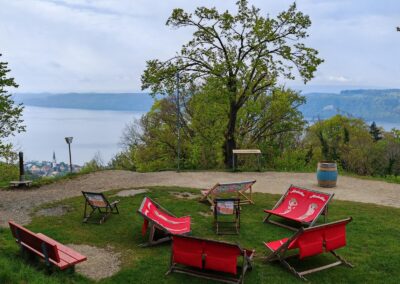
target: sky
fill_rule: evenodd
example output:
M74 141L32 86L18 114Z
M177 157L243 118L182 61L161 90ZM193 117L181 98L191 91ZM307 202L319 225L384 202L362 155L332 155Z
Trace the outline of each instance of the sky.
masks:
M152 59L167 59L174 55L191 37L193 31L188 29L172 29L164 24L174 8L182 8L187 11L192 11L199 6L216 7L221 11L229 10L235 12L235 0L162 0L11 0L0 0L0 51L3 55L0 60L8 62L11 70L11 74L19 85L18 92L137 92L141 90L140 77L146 66L146 61ZM312 23L307 41L309 46L318 50L325 61L318 69L314 79L305 86L299 80L283 82L285 85L305 92L320 91L339 91L343 89L366 88L400 88L400 33L395 30L400 24L400 1L396 0L297 0L298 9L310 16ZM253 0L248 2L261 9L262 15L271 17L288 8L293 1L281 0Z

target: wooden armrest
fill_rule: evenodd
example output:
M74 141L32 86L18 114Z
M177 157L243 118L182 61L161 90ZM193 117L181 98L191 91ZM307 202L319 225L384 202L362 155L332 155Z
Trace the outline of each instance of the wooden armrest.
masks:
M117 200L112 202L111 201L110 206L112 206L117 204L121 201L119 200Z

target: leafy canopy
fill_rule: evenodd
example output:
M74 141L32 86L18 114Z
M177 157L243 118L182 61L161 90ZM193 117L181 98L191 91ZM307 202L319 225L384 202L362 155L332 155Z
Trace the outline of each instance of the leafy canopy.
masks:
M291 5L287 11L282 12L275 18L263 17L259 9L248 5L247 0L239 0L237 4L238 10L236 14L232 14L228 11L220 12L214 8L198 7L193 14L186 12L182 9L174 9L166 24L173 28L190 28L194 30L192 39L182 46L181 50L173 57L165 61L156 59L147 61L147 67L142 76L142 89L150 89L153 94L173 94L176 86L175 76L178 72L181 78L179 87L186 90L203 88L212 81L219 93L226 95L226 113L228 118L223 130L224 140L223 147L225 164L229 165L232 151L237 144L238 129L247 125L240 120L244 117L249 116L246 111L258 106L261 110L265 107L269 107L267 92L275 89L279 79L294 79L297 72L305 83L312 79L318 65L324 61L318 57L318 52L302 43L308 36L307 30L311 24L310 18L297 10L295 3ZM268 136L264 133L255 133L249 140L257 141ZM269 130L270 123L264 123L262 129ZM246 108L245 113L240 113L241 108ZM251 133L250 129L245 129L246 133ZM185 95L190 96L194 94L189 92ZM255 119L262 121L263 117Z
M25 131L25 126L22 125L22 113L23 109L22 105L15 105L14 101L11 96L8 92L7 88L19 88L12 77L8 77L8 73L11 71L8 68L8 63L0 61L0 157L8 159L13 157L12 144L5 142L5 139L20 132Z

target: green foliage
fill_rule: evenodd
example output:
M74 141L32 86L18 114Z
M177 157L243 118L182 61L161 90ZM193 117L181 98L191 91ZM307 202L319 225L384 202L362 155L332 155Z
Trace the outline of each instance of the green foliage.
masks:
M170 245L162 245L144 248L137 246L148 239L140 234L144 218L134 212L138 209L145 194L140 194L133 197L119 197L120 214L111 216L102 226L81 223L83 206L83 197L77 197L44 206L48 207L60 205L68 206L73 209L64 216L34 217L28 228L35 232L40 232L49 236L64 244L85 244L102 248L110 248L121 255L122 266L120 271L112 277L101 280L96 283L204 283L204 279L174 273L168 276L164 276L170 262ZM334 199L330 206L329 217L332 221L352 216L354 220L347 226L347 246L337 252L354 265L353 269L342 266L307 275L311 283L379 283L383 282L394 283L400 278L398 237L400 233L400 225L396 217L388 218L388 216L399 216L400 209L369 204L340 201ZM176 216L192 215L192 235L207 238L238 243L247 248L256 250L253 269L246 274L245 283L304 283L279 264L273 265L265 263L263 257L267 252L263 242L276 240L293 235L290 231L276 226L264 224L262 220L265 215L263 209L272 207L280 196L268 194L255 193L253 197L255 205L242 206L240 236L216 236L212 225L213 221L209 206L194 200L177 198L170 192L187 192L198 193L198 190L172 187L154 187L146 194L161 204ZM18 246L12 238L9 229L0 229L0 283L94 283L77 273L55 272L48 275L44 264L39 262L29 262L21 256ZM292 260L303 269L318 266L335 259L328 253L320 256L300 261ZM105 193L108 197L117 191ZM380 224L378 228L371 224Z
M135 151L135 149L130 148L116 154L110 161L108 164L108 167L113 169L120 170L129 170L133 171L137 169L136 168L134 161Z
M321 160L329 160L336 161L343 170L361 175L396 176L400 174L400 145L399 132L395 129L390 132L384 132L375 125L374 127L376 136L371 135L371 128L363 120L337 115L329 119L317 122L308 129L304 141L304 147L311 149L310 153L311 159L315 162ZM380 139L376 140L377 136Z
M22 105L15 105L14 101L11 96L8 92L7 88L18 88L18 85L15 83L14 78L8 77L8 73L11 71L8 68L8 63L0 61L0 157L12 162L16 157L14 151L13 153L12 144L4 141L8 137L21 132L25 131L25 126L22 125L22 113L23 109Z
M10 181L14 180L18 180L19 176L19 169L17 165L6 163L0 162L0 187L7 186L8 186Z
M376 142L382 139L383 138L382 135L382 130L377 127L375 122L374 120L370 126L370 130L369 131L374 141Z
M229 118L229 109L226 103L228 95L214 86L219 82L211 80L202 89L185 98L181 118L181 168L186 169L208 169L223 168L224 164L223 146L224 142L224 128ZM288 147L292 148L301 133L305 122L297 107L304 102L304 98L294 91L278 88L269 93L261 94L256 100L248 101L238 114L239 126L237 130L238 142L238 148L260 148L267 153L275 150L274 154L280 154ZM123 135L122 145L126 147L121 155L126 163L133 165L140 171L148 171L172 169L177 168L177 119L175 103L170 96L156 102L150 112L143 116L141 120L128 125ZM115 164L114 169L119 167Z
M242 119L252 124L249 118L252 114L249 110L263 107L266 92L276 87L276 83L279 78L290 79L296 78L292 69L297 69L298 73L305 83L312 79L318 65L324 61L318 57L318 52L302 43L308 36L307 30L311 24L309 17L298 11L295 3L275 18L261 16L261 11L253 6L249 6L247 0L241 0L237 2L238 11L235 15L227 11L221 13L214 8L199 7L192 14L180 9L174 9L166 25L176 28L189 27L194 29L193 37L187 44L183 45L181 51L174 57L164 62L156 59L147 62L147 67L142 76L142 89L150 89L153 94L164 94L173 95L175 88L175 76L179 71L181 89L191 89L195 87L201 91L197 94L206 93L202 89L213 80L212 84L216 89L215 93L222 94L227 116L224 120L223 141L223 153L225 166L230 166L232 150L236 148L241 137L237 130L244 126ZM275 125L266 123L262 119L258 122L264 127L250 139L259 140L263 136L269 136L263 132ZM255 128L245 131L256 131ZM198 157L202 157L200 151Z
M81 174L89 173L97 171L104 170L105 168L105 166L100 154L100 152L97 152L92 159L88 162L84 164L80 171Z

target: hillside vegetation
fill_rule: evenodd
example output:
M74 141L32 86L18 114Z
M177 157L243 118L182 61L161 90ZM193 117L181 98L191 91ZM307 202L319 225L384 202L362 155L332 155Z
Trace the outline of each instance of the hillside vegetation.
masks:
M338 94L332 93L310 93L305 95L307 102L299 108L307 119L313 119L320 118L325 119L339 113L359 118L362 118L367 121L375 121L398 122L400 118L400 89L387 89L383 90L346 90L342 91Z

